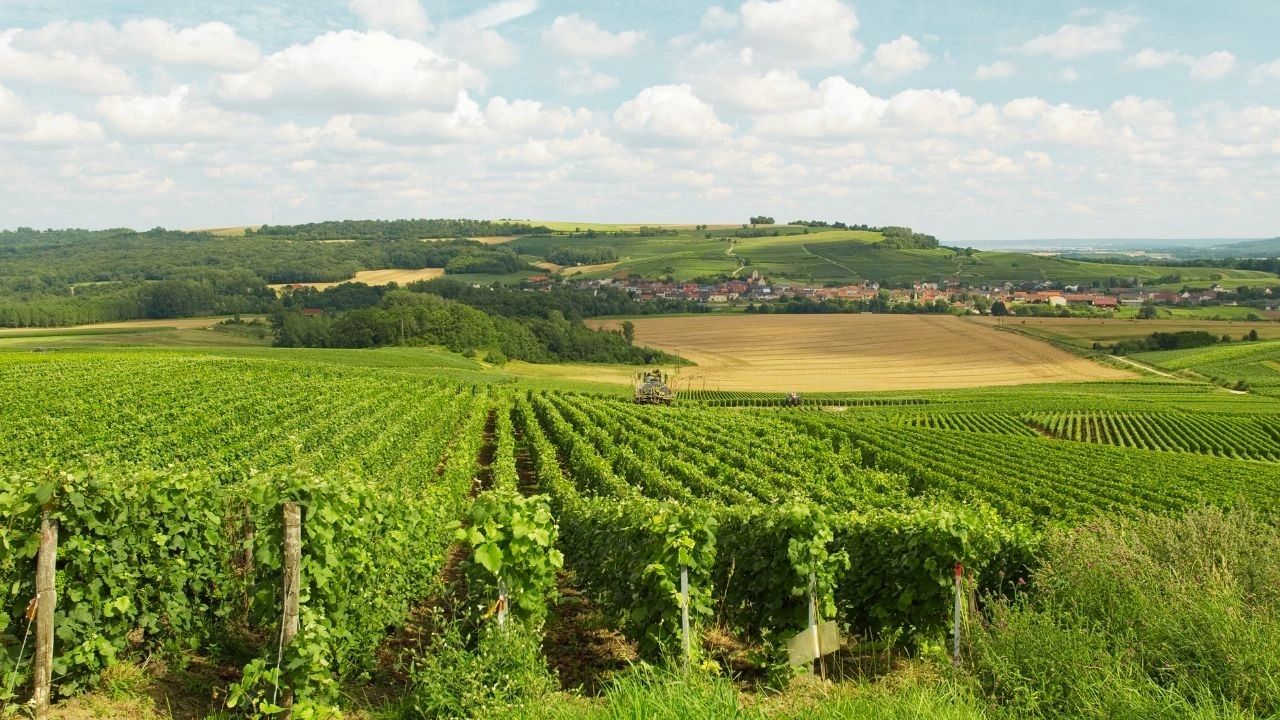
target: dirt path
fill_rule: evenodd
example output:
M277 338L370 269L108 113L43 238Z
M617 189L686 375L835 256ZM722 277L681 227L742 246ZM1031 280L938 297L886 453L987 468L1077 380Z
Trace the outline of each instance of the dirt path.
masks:
M1127 364L1153 373L1171 379L1181 379L1176 376L1157 369L1153 367L1121 356L1108 355L1113 359Z
M738 275L746 266L745 260L734 253L736 242L735 244L732 240L725 252L726 256L734 258L738 263L738 267L730 273L730 276L736 278Z
M823 260L828 263L840 268L856 278L860 275L847 266L833 260L822 255L809 250L806 244L801 243L801 247L806 254Z

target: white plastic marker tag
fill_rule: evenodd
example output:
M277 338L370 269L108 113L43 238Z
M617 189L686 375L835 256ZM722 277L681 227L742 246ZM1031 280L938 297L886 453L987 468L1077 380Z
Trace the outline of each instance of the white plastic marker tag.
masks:
M827 621L804 629L787 642L790 664L794 666L803 666L822 656L830 654L839 649L841 642L838 626L835 622Z

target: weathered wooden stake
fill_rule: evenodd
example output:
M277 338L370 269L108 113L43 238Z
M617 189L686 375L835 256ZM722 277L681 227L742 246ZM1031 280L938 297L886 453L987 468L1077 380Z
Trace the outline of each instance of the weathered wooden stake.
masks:
M54 617L56 606L55 574L58 537L58 523L50 518L50 510L47 506L43 511L41 526L41 540L37 557L36 588L37 597L36 640L34 660L34 686L33 700L36 720L47 720L50 702L54 635Z
M688 578L688 568L681 566L680 590L682 602L681 613L682 636L683 652L686 672L689 668L691 659L691 646L689 620L689 608L690 600Z
M286 502L283 506L284 532L283 571L284 596L281 638L281 655L284 648L289 646L298 633L299 624L301 542L301 507L295 502ZM291 707L294 699L293 688L287 685L280 706L286 709L282 716L287 720L291 717Z
M962 605L962 589L964 569L962 563L956 562L954 570L954 580L955 590L953 624L953 664L958 666L961 662L961 637Z

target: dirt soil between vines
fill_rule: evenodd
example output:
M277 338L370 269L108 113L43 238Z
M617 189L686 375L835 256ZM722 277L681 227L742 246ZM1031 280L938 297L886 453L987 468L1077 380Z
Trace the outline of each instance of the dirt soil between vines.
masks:
M826 315L742 315L727 316L634 318L636 343L677 353L698 365L681 369L679 385L683 389L783 392L877 391L1133 379L1136 374L1083 359L1036 339L952 316L856 314ZM593 322L596 327L618 328L621 321Z

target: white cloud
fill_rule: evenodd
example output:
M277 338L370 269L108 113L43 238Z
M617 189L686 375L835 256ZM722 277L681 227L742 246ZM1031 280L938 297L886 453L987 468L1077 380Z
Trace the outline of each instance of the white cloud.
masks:
M555 17L551 25L543 32L543 39L550 47L563 54L574 57L595 58L616 57L630 55L644 38L644 33L637 31L625 31L614 33L603 29L597 23L574 13L569 15Z
M27 117L24 105L14 93L3 86L0 86L0 131L20 128L25 122Z
M782 70L774 69L761 75L738 71L714 71L698 77L695 82L700 92L717 103L731 106L736 109L751 112L765 113L776 112L781 109L813 106L819 102L819 94L793 69Z
M1015 74L1016 68L1010 63L1006 61L998 61L993 63L978 66L975 72L975 78L979 80L989 80L1006 78Z
M682 144L696 143L726 136L732 128L719 120L712 106L696 96L688 84L654 86L643 89L634 99L626 101L613 114L614 123L620 131L642 142L670 142Z
M451 108L460 90L484 87L484 73L466 64L446 57L415 41L395 37L383 32L346 31L323 34L306 45L294 45L264 58L260 66L248 72L222 75L216 81L217 95L227 102L245 105L261 105L271 111L293 106L307 109L344 111L412 107Z
M1269 63L1257 65L1251 72L1249 78L1250 85L1259 85L1269 80L1275 81L1280 80L1280 58Z
M557 70L557 79L560 90L566 94L573 95L586 95L598 93L616 88L619 84L618 78L592 69L587 63L581 62L572 66L562 67Z
M860 24L853 8L838 0L747 0L741 7L742 40L751 50L753 56L784 64L815 65L840 64L855 61L864 49L854 35Z
M30 127L21 137L26 142L42 144L75 144L98 141L103 138L102 128L97 123L83 120L69 113L42 113L33 118Z
M399 35L411 37L419 37L425 35L431 28L427 13L418 0L349 0L348 5L349 9L358 16L368 29L388 32Z
M130 91L134 86L134 81L123 69L106 63L97 57L80 55L64 50L55 50L46 53L25 51L15 46L15 40L23 36L23 31L12 29L0 32L0 78L37 86L53 87L93 94L110 94Z
M1036 137L1065 144L1083 146L1095 146L1104 144L1108 139L1102 114L1095 110L1077 107L1066 103L1051 105L1042 98L1019 98L1006 104L1002 107L1002 115L1006 118L1032 127Z
M1126 35L1138 25L1139 18L1131 14L1109 12L1095 25L1065 24L1053 33L1043 34L1025 42L1020 49L1029 54L1047 54L1060 59L1073 59L1101 53L1122 50Z
M739 21L738 16L734 13L726 10L720 6L711 6L703 13L700 24L703 29L714 32L731 30L737 27Z
M756 124L757 130L768 135L819 138L845 137L865 133L875 129L879 126L881 117L888 109L888 101L874 96L861 87L849 83L844 77L828 77L817 85L821 103L818 107L782 113L760 119Z
M887 81L921 70L929 64L931 58L920 46L919 42L907 35L903 35L895 40L879 45L874 53L872 62L864 66L864 71L868 76L878 80Z
M515 64L520 58L520 48L493 28L495 28L525 16L537 10L538 0L502 0L464 17L444 24L435 39L452 55L482 67L507 67Z
M1157 69L1176 64L1188 67L1190 78L1198 80L1214 80L1222 78L1234 71L1237 63L1236 57L1228 51L1216 51L1198 57L1175 51L1160 51L1148 47L1130 56L1125 63L1130 67L1141 70Z
M1210 80L1219 79L1231 73L1236 65L1236 57L1228 51L1216 51L1197 58L1190 65L1190 77L1199 80Z
M1126 62L1130 66L1137 69L1154 69L1164 67L1178 61L1181 56L1177 52L1169 51L1161 51L1148 47L1130 56Z
M1072 67L1065 67L1059 73L1060 79L1068 83L1073 83L1077 81L1079 77L1077 71Z
M191 87L182 84L164 95L107 96L99 100L95 108L116 131L128 136L157 140L175 139L228 137L242 130L247 131L256 125L255 119L249 116L227 112L203 102L190 100Z
M57 21L36 29L22 32L16 39L16 45L22 48L49 51L73 51L126 62L143 61L169 65L192 66L226 70L241 70L250 68L259 60L260 53L256 45L238 35L232 27L222 22L209 22L186 28L177 28L165 21L157 19L126 20L119 28L107 22L79 22Z

